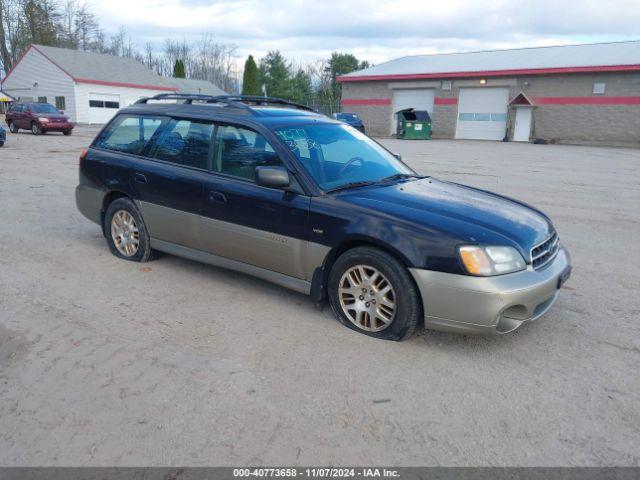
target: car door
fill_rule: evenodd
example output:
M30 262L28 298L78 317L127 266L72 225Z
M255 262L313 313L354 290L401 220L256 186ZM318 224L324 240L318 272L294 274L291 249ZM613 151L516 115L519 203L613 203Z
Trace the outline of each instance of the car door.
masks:
M25 126L25 113L24 111L27 107L24 105L19 105L19 104L14 107L12 114L12 120L15 126L19 128L30 128L31 125Z
M280 157L263 135L252 129L238 125L218 124L215 135L212 172L204 183L202 233L205 251L222 257L301 279L310 280L315 266L309 261L308 228L310 199L307 195L258 186L254 180L256 166L285 166Z
M158 134L154 136L149 147L144 154L146 158L137 163L132 172L132 182L137 195L142 213L152 238L152 243L166 242L195 249L203 249L200 237L200 218L202 203L203 181L209 177L209 172L212 138L214 127L211 122L171 117Z

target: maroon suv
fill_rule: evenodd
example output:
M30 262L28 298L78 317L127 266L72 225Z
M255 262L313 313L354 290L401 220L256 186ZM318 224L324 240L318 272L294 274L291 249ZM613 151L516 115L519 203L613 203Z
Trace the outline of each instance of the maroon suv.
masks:
M34 135L37 135L51 131L57 131L61 132L65 135L71 135L74 125L70 119L52 105L47 103L18 103L11 106L6 115L6 122L11 132L16 133L21 129L31 130Z

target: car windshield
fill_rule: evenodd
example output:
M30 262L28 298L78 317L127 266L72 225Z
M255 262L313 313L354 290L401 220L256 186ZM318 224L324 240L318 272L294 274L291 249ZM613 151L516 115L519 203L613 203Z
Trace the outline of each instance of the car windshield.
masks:
M326 191L364 183L373 183L397 175L414 175L413 171L374 141L354 128L344 124L318 124L279 128L275 130L276 135L296 156L304 167L322 189Z
M53 106L49 104L34 104L30 107L32 112L39 113L59 113L59 111Z

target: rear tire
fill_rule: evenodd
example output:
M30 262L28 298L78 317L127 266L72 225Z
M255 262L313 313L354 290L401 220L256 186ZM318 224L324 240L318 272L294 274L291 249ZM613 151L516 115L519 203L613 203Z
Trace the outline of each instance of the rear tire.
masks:
M10 121L9 124L9 129L11 133L18 133L19 129L15 124L14 122Z
M33 135L39 135L43 133L42 131L34 121L31 126L31 131Z
M104 230L111 253L121 259L138 262L146 262L152 260L154 255L150 245L150 237L142 216L133 201L128 198L119 198L110 203L106 211L104 222Z
M398 341L405 340L413 334L423 315L421 298L418 290L407 268L396 259L381 249L370 247L357 247L343 253L334 263L329 276L328 291L329 301L334 313L342 324L358 332L377 338Z
M0 147L3 147L5 142L4 141L0 141Z

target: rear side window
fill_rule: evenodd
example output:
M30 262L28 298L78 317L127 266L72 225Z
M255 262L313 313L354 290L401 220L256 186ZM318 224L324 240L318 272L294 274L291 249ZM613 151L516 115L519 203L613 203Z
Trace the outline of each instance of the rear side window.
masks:
M144 116L131 116L123 115L118 117L105 129L97 140L95 145L100 148L138 155L142 154L146 146L153 135L162 124L162 118L158 117Z
M213 170L218 172L253 181L255 177L255 167L260 166L281 166L282 162L272 147L261 134L251 130L228 125L220 125L217 131L216 138Z
M170 162L181 165L203 169L207 169L213 129L213 124L205 122L172 119L169 123L153 146L150 157Z

